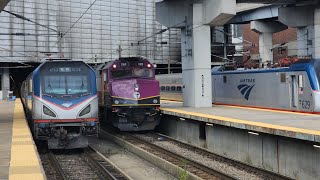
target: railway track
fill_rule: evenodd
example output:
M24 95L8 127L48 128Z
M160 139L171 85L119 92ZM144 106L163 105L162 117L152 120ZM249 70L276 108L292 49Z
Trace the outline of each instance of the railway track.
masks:
M54 179L60 179L64 180L75 179L93 179L124 180L131 180L131 178L113 164L102 155L98 152L93 149L94 148L89 147L81 152L73 153L74 152L68 153L70 152L64 153L54 153L50 151L47 155L51 165L56 173Z
M146 134L132 134L132 136L134 136L145 141L149 141L151 144L150 139L152 142L152 140L161 138L165 139L166 142L169 142L178 146L182 148L187 149L202 156L207 157L213 160L222 162L239 169L242 169L248 172L257 174L261 175L265 178L275 180L286 180L291 179L291 178L278 174L274 172L265 170L261 168L254 167L244 163L224 157L214 153L210 152L205 149L194 146L177 140L159 133L150 133ZM157 146L163 148L162 146L156 145ZM145 136L144 138L142 137Z
M254 167L244 163L221 156L213 153L201 148L196 147L191 145L160 134L154 133L140 134L142 133L128 133L122 132L106 129L107 133L110 133L144 150L178 166L183 169L197 176L202 179L267 179L286 180L291 178L269 171L259 168ZM217 162L223 164L222 168L215 168L222 165L211 166L194 157L191 155L187 156L183 153L182 153L181 149L187 149L192 152L200 156L205 157L205 159L209 159L210 163L214 163ZM163 138L165 144L169 142L170 143L175 144L179 146L178 150L173 150L165 146L162 146L157 143L152 142L154 141L159 142L158 138ZM230 166L231 168L223 169L223 166ZM235 168L236 172L232 172ZM238 170L241 173L237 174Z
M146 151L167 161L197 176L202 179L219 180L221 179L226 180L236 179L236 178L225 173L209 168L208 167L197 162L189 158L184 157L176 153L169 151L166 149L151 143L135 136L131 134L122 132L110 132L109 129L107 133L112 133L113 135L117 134L117 138L118 137L132 144L141 148Z

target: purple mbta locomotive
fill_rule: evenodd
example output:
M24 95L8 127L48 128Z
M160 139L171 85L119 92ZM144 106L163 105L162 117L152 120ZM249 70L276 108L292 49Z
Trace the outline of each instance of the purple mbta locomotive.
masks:
M118 128L123 131L135 131L152 130L159 124L160 92L159 81L155 80L155 67L146 59L138 57L130 57L128 58L121 58L117 60L107 62L107 63L98 67L96 71L99 97L99 105L103 118L108 122L112 123L113 126Z

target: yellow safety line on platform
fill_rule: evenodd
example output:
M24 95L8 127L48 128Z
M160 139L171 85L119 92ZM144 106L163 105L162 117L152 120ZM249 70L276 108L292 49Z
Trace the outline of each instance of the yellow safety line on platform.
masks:
M9 180L21 179L26 180L30 179L31 180L41 180L45 179L43 171L41 165L33 139L24 115L23 107L19 98L15 102L14 116L13 121L12 135L11 158L10 165Z
M226 107L233 108L247 109L259 111L270 112L274 112L288 114L304 115L307 116L319 116L320 118L319 114L306 113L298 112L289 111L281 110L267 109L256 107L258 108L253 107L249 107L233 105L227 105L213 104L213 107L216 106ZM177 100L165 99L161 99L161 102L179 103L184 103L180 100L181 101Z
M167 101L180 102L182 103L183 101L180 100L182 99L174 98L161 98L160 96L162 102L163 101Z
M306 113L298 112L287 111L283 110L282 112L282 110L266 109L261 108L257 107L258 108L253 107L235 106L237 105L231 106L233 105L218 105L214 104L214 106L218 106L227 107L234 108L247 109L261 111L270 112L274 112L288 114L304 115L307 116L319 116L320 118L319 114Z
M241 124L256 126L261 127L287 131L302 133L314 135L320 135L320 131L303 129L301 128L297 128L293 127L285 126L270 124L266 123L256 122L245 120L238 119L212 115L199 113L186 111L182 110L175 109L169 108L160 108L161 110L178 113L195 116L207 118L208 118L210 122L210 119L218 120L226 122L240 123Z
M173 103L181 103L183 102L169 100L161 100L163 99L159 100L162 102Z

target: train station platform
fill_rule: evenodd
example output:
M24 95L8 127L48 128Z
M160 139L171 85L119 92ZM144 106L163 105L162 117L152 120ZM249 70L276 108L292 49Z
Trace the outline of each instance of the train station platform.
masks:
M213 107L203 108L197 108L183 107L181 102L161 100L161 110L162 116L160 124L157 130L161 133L192 145L203 148L214 153L260 168L275 172L294 179L319 179L320 175L320 115L251 108L221 105L213 105Z
M0 179L3 180L8 179L12 180L17 179L21 179L25 180L30 179L34 180L39 179L45 179L45 175L42 166L40 158L39 158L36 146L34 142L26 120L22 104L19 98L15 101L0 101Z

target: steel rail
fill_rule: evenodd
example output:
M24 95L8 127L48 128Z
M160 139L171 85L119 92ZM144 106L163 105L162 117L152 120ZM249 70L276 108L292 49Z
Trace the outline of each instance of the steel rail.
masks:
M58 176L61 178L58 178L64 180L68 180L68 179L59 163L51 151L50 151L47 156L48 156L50 162L54 167L56 171Z
M168 142L168 140L180 145L180 146L185 147L189 149L191 149L195 152L198 152L207 156L211 158L216 159L219 161L223 161L229 164L231 164L235 166L240 167L250 172L254 172L270 178L270 179L279 180L292 180L292 178L279 174L275 172L269 171L261 168L255 167L254 167L249 164L244 163L237 160L231 159L209 151L203 148L197 147L193 145L177 140L173 138L160 133L154 133L155 135L166 138Z
M114 180L133 180L128 175L111 162L100 153L92 147L90 145L84 152L85 156L90 162L93 165L100 171L98 172L102 174L101 175L107 179Z
M145 145L142 149L146 149L146 147L152 148L151 149L145 151L147 151L166 160L180 167L185 169L195 175L203 179L215 179L232 180L236 179L236 178L223 172L216 170L213 169L199 163L191 159L170 151L164 148L151 143L143 139L136 137L135 136L125 132L120 132L121 135L117 134L116 136L128 142L137 146L136 144L139 143ZM164 158L160 156L162 156L167 156ZM107 132L110 133L109 129ZM157 153L155 154L155 152L159 152ZM183 164L180 163L183 162ZM184 164L185 166L182 165Z

